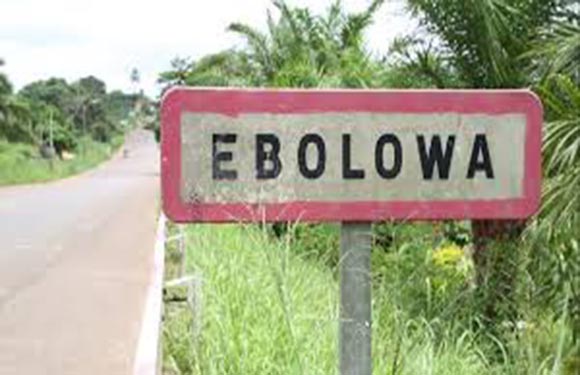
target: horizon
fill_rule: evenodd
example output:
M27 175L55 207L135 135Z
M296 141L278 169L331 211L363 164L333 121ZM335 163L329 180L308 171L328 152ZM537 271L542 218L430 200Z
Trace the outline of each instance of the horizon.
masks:
M0 50L5 64L0 69L6 74L17 91L31 82L53 78L62 78L69 82L91 75L105 81L108 91L120 90L124 92L134 92L135 88L130 79L130 72L135 68L140 72L140 88L148 97L158 97L161 87L157 82L159 73L170 69L170 61L177 57L196 60L208 54L243 46L243 40L233 33L227 31L226 27L233 22L247 23L263 31L266 26L267 9L278 16L270 0L256 0L246 3L227 4L228 0L218 0L202 6L183 0L171 0L158 9L158 3L143 3L132 0L120 3L112 0L105 0L98 3L88 0L77 1L63 0L47 3L37 0L20 0L0 4ZM393 1L383 5L365 35L367 47L372 54L383 55L388 49L393 39L415 26L406 15L402 1ZM333 1L291 0L289 5L309 8L314 14L324 14ZM369 0L342 0L346 12L359 12L368 6ZM188 35L212 35L212 38L193 38ZM105 28L100 27L104 19L108 19ZM131 33L126 32L127 24L131 25ZM138 15L132 15L135 9L139 10ZM151 24L161 26L152 29ZM173 9L183 10L176 13Z

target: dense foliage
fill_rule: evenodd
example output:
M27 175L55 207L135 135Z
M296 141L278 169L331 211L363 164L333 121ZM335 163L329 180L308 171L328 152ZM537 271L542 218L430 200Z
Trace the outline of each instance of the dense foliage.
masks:
M306 8L292 8L282 1L274 1L273 4L280 16L277 20L268 12L267 29L265 33L249 25L234 23L229 25L228 30L241 36L245 42L245 48L241 50L229 50L205 57L194 63L180 58L173 61L173 70L161 74L160 81L168 85L179 84L217 86L319 87L376 87L376 72L381 70L380 64L371 57L364 47L364 30L371 24L373 14L385 0L374 0L365 11L355 14L345 14L340 2L335 2L324 16L314 15Z
M62 79L56 78L30 83L15 94L8 79L4 74L0 74L0 138L13 143L25 143L41 148L53 148L59 155L64 151L73 151L77 148L80 138L87 137L99 142L107 143L124 131L122 121L126 119L140 97L139 95L127 94L117 91L107 93L105 83L96 77L89 76L70 83Z
M393 41L386 56L378 58L369 52L364 43L364 33L383 1L372 1L365 11L355 14L345 13L340 1L333 2L324 15L314 15L308 9L292 7L282 1L273 1L276 17L268 12L265 32L251 25L232 23L228 29L242 37L243 47L220 52L196 60L174 59L171 70L161 74L160 80L164 85L289 87L410 88L532 88L544 103L545 119L543 151L544 194L540 213L521 231L501 242L488 244L484 271L473 256L475 246L469 223L434 223L419 225L384 223L374 227L373 278L375 293L388 296L391 306L382 308L380 296L375 302L378 324L393 328L385 331L383 339L404 347L408 336L427 331L432 341L433 357L445 358L448 349L465 343L471 349L463 353L463 357L486 358L472 373L555 374L576 374L580 368L580 7L570 0L406 0L409 15L419 20L419 27ZM336 227L325 225L299 225L286 232L274 227L271 236L290 241L293 253L304 260L324 264L334 270L338 261ZM393 363L380 367L397 374L397 360L404 361L404 353L389 351Z

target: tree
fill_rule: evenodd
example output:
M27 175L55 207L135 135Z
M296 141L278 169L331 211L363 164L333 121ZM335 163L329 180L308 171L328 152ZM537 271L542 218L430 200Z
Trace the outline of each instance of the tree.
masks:
M135 106L136 101L138 100L138 96L134 94L127 94L119 90L114 90L106 95L104 102L106 112L111 121L115 123L119 123L128 117L131 112Z
M283 1L274 1L273 4L281 15L276 22L268 11L268 33L264 34L251 26L239 23L232 23L227 29L241 35L246 41L245 53L254 73L252 77L256 85L282 87L318 87L331 86L354 87L372 87L373 69L377 67L372 64L363 44L364 31L371 23L374 15L384 1L374 0L364 12L353 14L345 14L340 1L333 3L325 16L314 16L305 8L291 8Z
M544 178L543 201L540 214L535 223L536 232L547 236L552 258L544 256L538 263L546 264L548 258L554 266L549 268L550 274L545 280L550 280L553 286L547 296L552 301L562 300L562 294L570 312L574 342L580 342L580 280L577 275L580 270L580 249L577 242L580 237L580 176L580 66L578 62L580 58L580 8L575 8L577 12L569 12L574 5L564 11L561 17L553 27L545 29L538 39L535 49L529 54L536 59L533 66L536 75L543 80L536 88L543 100L546 114L543 147Z
M49 132L53 134L54 146L59 150L69 149L73 148L76 144L73 132L74 126L72 113L75 111L74 98L74 91L64 79L50 78L50 79L31 83L22 88L18 94L21 99L28 103L32 113L30 120L31 122L30 128L33 128L37 138L37 145L44 143L49 141ZM54 137L55 133L58 137Z
M407 51L405 66L432 81L438 88L459 87L480 89L487 88L515 88L531 86L536 78L528 68L536 61L528 53L540 35L541 30L551 26L567 5L567 0L407 0L410 13L420 20L421 33ZM517 264L517 251L512 251L511 257L500 260L502 264L494 263L493 252L487 250L490 240L499 240L507 246L517 243L526 226L525 222L510 222L477 220L472 223L475 250L473 256L481 292L491 294L486 297L482 312L486 321L492 322L498 319L514 319L517 315L512 302ZM491 288L485 286L490 279L497 279L498 284ZM500 304L508 308L503 313ZM457 78L450 81L449 76Z
M32 101L37 101L49 104L68 112L72 109L73 105L72 105L74 94L73 90L64 79L56 78L51 78L47 80L36 81L25 86L20 90L19 95Z
M543 29L535 44L535 48L527 54L534 59L533 69L541 81L536 88L544 101L547 121L544 134L543 153L545 177L547 181L544 191L544 200L540 220L543 229L547 230L548 234L573 234L580 225L580 199L577 193L580 188L580 63L580 14L571 7L564 7L557 22L550 27Z
M140 82L140 74L138 69L137 68L133 68L131 71L130 79L133 84L138 85Z
M29 122L30 113L29 106L14 95L12 85L5 74L0 73L0 138L4 138L13 142L23 142L35 139L25 124ZM0 58L0 67L5 63Z
M75 108L73 115L73 121L77 130L80 130L82 135L91 135L93 139L103 142L108 142L111 138L118 130L114 122L111 121L106 110L106 86L103 81L93 76L89 76L80 79L72 84L71 86L75 94L74 102Z
M8 114L7 111L8 111L7 104L9 96L12 95L12 86L5 74L0 73L0 125L6 120ZM0 58L0 66L4 66L4 61Z
M89 76L82 78L77 81L72 85L73 87L77 86L86 94L91 97L96 98L101 98L105 96L107 92L106 88L106 84L101 80L93 76Z
M19 96L33 103L42 103L53 108L57 109L63 120L58 124L63 127L59 133L72 139L63 140L63 144L70 145L76 143L73 138L80 136L90 136L96 140L106 142L118 131L117 125L108 116L106 104L107 97L105 82L93 76L89 76L80 79L69 85L64 79L53 78L43 81L36 81L26 86L19 92Z
M11 142L26 142L33 143L37 140L31 128L31 113L30 108L27 103L19 99L17 96L11 95L0 98L0 136Z
M472 88L515 88L529 85L529 74L526 68L530 63L530 58L525 56L536 39L540 30L548 26L565 6L566 0L484 0L408 0L409 9L413 15L419 18L422 27L434 40L428 41L429 36L423 37L423 42L436 47L436 53L447 61L457 75L463 87ZM426 70L425 74L432 73Z
M578 19L569 21L560 21L554 26L542 30L534 45L534 47L527 55L534 59L533 67L540 78L545 78L552 74L563 74L571 77L575 77L576 82L580 84L580 13Z
M245 54L234 50L226 50L224 51L202 57L199 61L193 62L188 59L180 58L176 58L171 61L171 70L161 73L157 81L165 86L163 91L174 85L205 86L252 86L253 84L251 77L253 73Z
M312 15L308 9L290 7L283 1L276 1L272 3L279 13L279 18L275 20L270 12L267 13L267 32L263 33L250 25L235 23L229 25L228 30L239 34L246 42L242 50L228 50L207 56L195 62L180 58L172 60L172 69L160 75L159 81L169 86L174 84L224 86L316 87L374 87L377 83L375 77L377 72L381 70L380 64L372 60L365 48L363 41L364 32L371 23L374 15L385 0L374 0L364 12L353 14L345 14L340 1L335 1L324 16Z
M575 234L580 226L580 87L568 75L554 75L538 88L546 104L547 116L543 146L544 168L546 181L544 193L544 201L542 209L542 218L547 230L551 233L562 233Z
M171 69L167 71L160 73L159 77L157 82L165 86L164 87L163 91L172 86L179 85L185 85L187 78L192 74L193 67L193 63L188 60L190 59L175 57L170 63Z
M426 42L422 39L414 36L403 36L395 39L390 46L388 56L385 60L388 67L383 76L383 83L384 87L405 88L449 88L460 87L463 85L449 61L439 52L438 48L434 46L433 42Z

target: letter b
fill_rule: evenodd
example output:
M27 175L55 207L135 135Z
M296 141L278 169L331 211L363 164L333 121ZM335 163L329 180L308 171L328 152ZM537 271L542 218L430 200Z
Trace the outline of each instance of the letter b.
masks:
M282 164L279 157L280 147L280 141L276 135L269 133L256 134L256 179L273 179L278 177L282 169ZM271 147L267 152L266 148L266 143ZM269 162L269 168L267 168L266 162Z

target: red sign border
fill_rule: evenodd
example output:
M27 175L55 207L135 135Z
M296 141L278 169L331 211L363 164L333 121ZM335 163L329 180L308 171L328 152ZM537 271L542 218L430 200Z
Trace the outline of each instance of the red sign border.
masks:
M175 222L263 222L298 221L310 222L341 221L365 222L395 219L402 220L478 219L519 219L531 216L538 210L541 190L541 137L543 112L541 102L533 92L526 90L300 90L193 88L178 87L170 90L163 97L161 107L161 165L163 209L167 216ZM211 203L185 204L180 197L181 162L180 118L183 111L192 112L209 112L232 116L244 113L309 113L332 112L461 113L473 113L495 115L511 113L522 113L526 115L524 198L512 199L462 201L419 201L313 202L299 201L275 204L221 204Z

